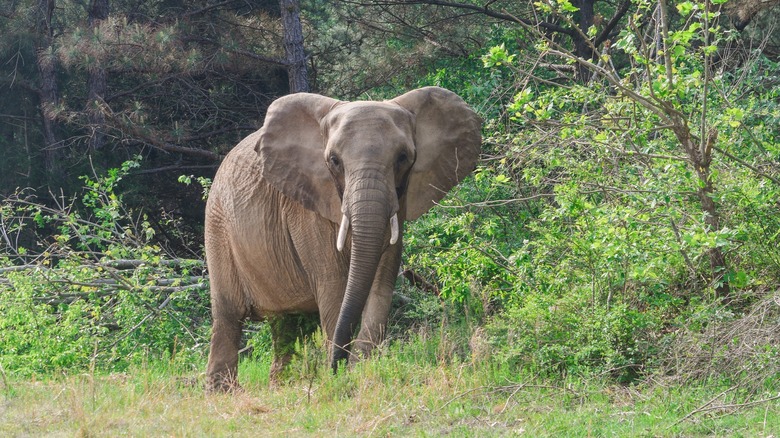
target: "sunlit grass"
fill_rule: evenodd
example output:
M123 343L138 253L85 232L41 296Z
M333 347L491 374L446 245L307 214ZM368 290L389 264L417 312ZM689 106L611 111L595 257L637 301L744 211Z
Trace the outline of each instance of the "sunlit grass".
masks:
M203 364L178 365L151 363L122 374L85 374L55 377L41 381L7 379L0 396L0 435L133 436L436 436L448 434L455 436L767 436L780 434L780 400L770 400L748 406L738 406L746 400L768 399L778 394L740 394L739 388L728 391L722 385L681 387L657 382L625 387L599 380L570 377L554 382L523 374L488 359L476 362L436 356L442 342L417 339L397 344L335 376L330 373L321 347L309 343L292 363L288 381L275 389L268 386L266 360L243 360L239 369L243 391L230 394L207 395L203 391Z

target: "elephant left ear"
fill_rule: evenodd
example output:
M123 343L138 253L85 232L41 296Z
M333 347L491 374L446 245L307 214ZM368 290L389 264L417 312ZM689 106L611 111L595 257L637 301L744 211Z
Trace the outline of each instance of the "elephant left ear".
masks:
M260 157L262 176L275 188L288 197L300 203L305 208L316 212L335 223L340 223L342 215L340 198L330 173L325 163L324 153L326 140L321 132L320 121L341 101L320 95L307 93L298 93L285 96L276 100L269 106L263 126L260 131L260 136L255 148Z
M416 149L416 159L409 176L406 199L406 220L413 220L429 210L436 202L443 198L450 189L474 170L478 159L481 145L481 119L457 94L439 87L424 87L399 96L391 101L413 113L416 119L414 138Z

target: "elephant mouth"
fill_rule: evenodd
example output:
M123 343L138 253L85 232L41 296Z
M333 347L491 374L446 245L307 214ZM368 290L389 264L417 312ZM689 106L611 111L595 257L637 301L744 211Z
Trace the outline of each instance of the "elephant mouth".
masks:
M343 214L337 238L336 246L338 251L342 251L345 243L348 230L350 226L350 220L347 214ZM398 215L396 213L392 215L389 222L391 230L390 244L393 245L397 243L400 234L399 229Z

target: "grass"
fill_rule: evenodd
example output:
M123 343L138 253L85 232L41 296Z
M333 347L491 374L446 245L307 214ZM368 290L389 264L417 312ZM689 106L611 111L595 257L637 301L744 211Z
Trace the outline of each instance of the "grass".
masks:
M206 395L202 389L202 362L186 368L161 362L142 365L124 374L87 373L36 380L19 380L7 375L0 388L0 436L441 436L758 436L767 437L780 435L780 402L776 388L767 388L760 393L716 382L709 385L678 386L658 381L623 387L603 380L570 377L556 382L518 373L509 367L486 360L476 363L454 360L442 353L441 343L416 339L388 347L382 354L357 364L350 371L334 376L330 374L320 347L306 347L292 364L287 384L270 389L267 382L268 360L242 360L240 374L243 391L231 394ZM413 354L428 349L431 353Z

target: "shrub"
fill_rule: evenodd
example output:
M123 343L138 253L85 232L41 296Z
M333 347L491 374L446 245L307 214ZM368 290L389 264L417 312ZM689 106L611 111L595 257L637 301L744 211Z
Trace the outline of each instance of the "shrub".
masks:
M162 249L154 240L154 230L143 215L126 208L118 188L120 181L138 164L137 160L125 163L121 168L109 170L106 176L85 179L84 194L78 199L53 199L53 207L39 202L31 191L23 191L2 201L2 230L6 241L0 256L0 362L7 371L21 375L82 370L90 366L116 370L157 357L180 363L203 356L209 322L207 288L203 260L178 258Z

